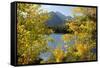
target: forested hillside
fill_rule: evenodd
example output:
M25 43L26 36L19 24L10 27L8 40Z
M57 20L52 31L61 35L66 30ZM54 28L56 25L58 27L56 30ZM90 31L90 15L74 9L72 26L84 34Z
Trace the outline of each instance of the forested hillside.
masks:
M43 9L41 9L41 5L31 4L22 3L18 3L17 6L17 43L17 56L18 60L17 61L19 65L26 64L36 64L51 63L68 62L83 61L87 61L96 60L96 51L97 31L96 26L97 28L96 21L96 8L94 7L73 7L72 13L73 17L74 18L68 19L65 18L63 22L62 21L60 22L64 23L64 30L66 31L64 34L62 30L60 33L54 30L54 28L51 28L47 26L47 21L53 18L52 15L49 14L51 13ZM55 23L53 20L50 24ZM62 18L61 20L63 20Z

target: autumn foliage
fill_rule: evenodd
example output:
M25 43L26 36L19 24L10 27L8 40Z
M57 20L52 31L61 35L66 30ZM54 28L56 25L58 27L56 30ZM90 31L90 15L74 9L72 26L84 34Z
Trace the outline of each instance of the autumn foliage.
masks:
M56 48L53 50L49 47L48 46L48 41L56 42L53 39L47 38L51 33L54 33L54 31L46 26L45 27L46 22L50 17L50 16L47 11L45 11L42 9L40 9L41 5L30 4L18 3L17 6L17 53L18 61L17 61L19 65L22 64L28 64L45 63L51 63L66 62L81 61L85 61L96 60L96 41L97 41L96 37L97 32L96 31L96 8L81 7L73 8L73 12L74 18L68 21L67 20L66 26L69 28L65 29L69 31L70 32L63 35L62 38L64 42L65 43L70 42L73 38L74 40L74 44L70 45L68 43L65 47L66 51L63 51L60 47L60 46ZM40 59L39 55L45 52L50 52L52 57L49 57L47 61L44 61Z

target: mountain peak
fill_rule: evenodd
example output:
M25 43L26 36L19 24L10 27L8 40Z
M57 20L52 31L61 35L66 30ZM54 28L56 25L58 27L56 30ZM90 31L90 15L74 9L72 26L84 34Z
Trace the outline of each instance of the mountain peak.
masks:
M46 23L47 26L54 29L56 31L60 31L61 33L66 26L65 24L67 19L67 16L66 16L59 12L55 12L51 11L53 12L49 12L50 16L51 16L47 22Z
M61 13L59 12L55 12L52 11L48 13L52 16L51 17L47 22L47 25L50 26L59 26L64 24L67 17Z

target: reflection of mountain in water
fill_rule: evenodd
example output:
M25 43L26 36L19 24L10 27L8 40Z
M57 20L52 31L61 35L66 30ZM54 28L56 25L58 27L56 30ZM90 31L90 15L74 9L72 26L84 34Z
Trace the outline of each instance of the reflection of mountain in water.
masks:
M51 28L56 32L54 33L66 33L67 32L65 22L66 24L66 21L71 19L71 16L66 16L59 12L51 12L49 13L51 17L50 18L47 22L47 24L46 25Z

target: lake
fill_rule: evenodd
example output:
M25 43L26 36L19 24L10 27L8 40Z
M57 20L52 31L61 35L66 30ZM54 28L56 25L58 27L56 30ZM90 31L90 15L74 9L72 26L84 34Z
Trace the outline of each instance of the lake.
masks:
M64 47L68 47L66 46L71 45L69 46L73 45L75 43L75 39L74 38L70 41L65 42L62 37L65 35L63 34L51 34L50 37L54 39L54 42L49 41L48 44L48 46L52 48L53 49L58 48L56 47L61 47L64 51Z
M59 34L53 33L55 34L51 34L48 36L54 40L55 41L48 41L48 46L53 50L58 47L60 47L65 53L67 51L67 47L72 45L75 44L75 38L74 38L70 41L65 42L62 37L64 34L57 33ZM40 59L41 57L44 61L48 60L48 59L52 54L50 52L46 52L41 54L40 55Z

